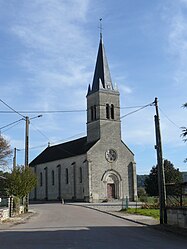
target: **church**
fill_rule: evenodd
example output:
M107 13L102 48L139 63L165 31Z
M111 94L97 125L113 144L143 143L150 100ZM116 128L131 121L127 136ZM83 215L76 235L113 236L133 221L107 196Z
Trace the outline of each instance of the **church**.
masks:
M96 202L110 201L115 199L119 200L128 197L132 202L137 195L137 189L136 166L133 153L121 139L120 102L120 95L118 89L113 86L102 37L101 34L92 85L89 85L87 95L87 136L53 146L49 146L34 159L30 164L37 176L37 185L30 195L30 199L35 200L58 200Z

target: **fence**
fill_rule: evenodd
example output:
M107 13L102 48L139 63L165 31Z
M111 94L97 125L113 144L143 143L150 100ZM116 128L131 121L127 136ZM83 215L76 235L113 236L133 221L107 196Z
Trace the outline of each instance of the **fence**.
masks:
M167 194L166 199L166 203L167 207L187 207L187 182L185 182L178 184L170 183L166 184L166 192Z

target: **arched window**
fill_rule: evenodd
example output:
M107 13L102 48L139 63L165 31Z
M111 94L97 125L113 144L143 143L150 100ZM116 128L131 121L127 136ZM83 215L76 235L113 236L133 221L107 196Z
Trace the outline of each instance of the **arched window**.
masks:
M109 105L110 104L106 104L106 118L109 119L110 119Z
M115 105L111 104L111 119L114 119L114 106Z
M56 184L55 183L54 174L54 170L52 170L51 175L52 181L52 185Z
M82 183L82 168L80 166L80 183Z
M91 105L91 121L93 121L94 117L93 105L92 107Z
M69 182L69 177L68 168L66 168L66 184L70 183Z
M96 105L92 106L91 107L91 121L97 120L96 119Z
M43 180L42 171L40 174L40 186L44 185L43 184Z
M95 121L96 119L96 105L94 105L94 114L93 117Z

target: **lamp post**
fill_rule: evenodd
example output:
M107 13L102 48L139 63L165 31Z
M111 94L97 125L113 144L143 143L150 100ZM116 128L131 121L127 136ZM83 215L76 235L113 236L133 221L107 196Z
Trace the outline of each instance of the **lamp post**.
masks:
M27 116L25 116L26 125L25 130L25 168L29 166L29 128L30 120L37 118L43 117L41 116L43 115L40 115L30 118ZM25 199L25 211L28 212L29 198L28 194Z

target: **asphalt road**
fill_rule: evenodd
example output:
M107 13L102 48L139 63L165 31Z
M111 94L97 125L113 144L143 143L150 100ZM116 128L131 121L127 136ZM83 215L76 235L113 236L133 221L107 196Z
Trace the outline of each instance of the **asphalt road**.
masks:
M180 249L187 248L187 239L165 232L158 231L142 225L120 219L97 211L82 207L69 205L62 205L58 203L53 204L39 204L31 206L31 209L36 210L37 214L23 224L16 225L6 230L0 230L0 249L65 249L121 249L125 248L130 249L142 249Z

